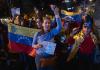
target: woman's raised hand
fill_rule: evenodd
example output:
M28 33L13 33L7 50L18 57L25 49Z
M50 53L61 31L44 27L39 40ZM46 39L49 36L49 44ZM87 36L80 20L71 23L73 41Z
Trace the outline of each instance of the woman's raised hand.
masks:
M50 5L51 9L54 13L55 15L59 15L59 8L55 5Z

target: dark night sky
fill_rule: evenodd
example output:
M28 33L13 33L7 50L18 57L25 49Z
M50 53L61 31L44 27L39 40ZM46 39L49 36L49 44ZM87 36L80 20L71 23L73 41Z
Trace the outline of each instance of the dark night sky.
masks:
M22 14L23 12L27 13L32 11L34 8L35 7L36 7L41 10L42 8L45 9L45 10L50 12L51 11L49 5L52 4L56 4L59 8L60 6L61 8L62 4L61 2L64 0L0 0L0 4L1 2L0 7L0 17L4 16L3 17L5 16L9 16L10 12L9 11L11 7L20 7L21 9ZM82 0L78 0L80 1ZM62 7L62 8L63 8L64 7ZM9 14L8 15L8 13L9 13Z
M41 10L43 8L49 11L49 6L50 4L54 4L59 5L60 2L61 4L61 0L0 0L0 4L1 2L0 7L0 17L9 16L8 13L8 11L10 15L10 13L9 11L11 7L20 7L22 11L22 12L26 12L27 13L31 11L32 11L33 8L36 7ZM2 13L2 14L1 15L1 13Z

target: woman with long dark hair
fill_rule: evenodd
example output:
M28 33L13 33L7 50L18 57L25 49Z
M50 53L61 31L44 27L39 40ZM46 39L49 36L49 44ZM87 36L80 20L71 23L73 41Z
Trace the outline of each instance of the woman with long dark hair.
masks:
M62 28L61 21L59 14L59 10L55 5L51 5L51 8L55 15L56 20L57 24L56 28L51 29L51 19L48 17L44 18L44 19L41 30L34 35L32 46L37 49L37 54L35 58L35 59L37 70L56 70L53 68L53 64L47 59L54 57L52 55L47 53L42 53L46 51L40 50L39 49L45 46L42 44L41 43L45 41L50 42L54 37L56 34L57 36L58 32L59 34ZM49 47L50 49L50 46L46 46L44 47Z

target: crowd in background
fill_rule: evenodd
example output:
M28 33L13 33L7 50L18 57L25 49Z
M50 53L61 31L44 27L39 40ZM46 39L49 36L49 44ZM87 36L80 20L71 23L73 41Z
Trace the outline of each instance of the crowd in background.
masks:
M35 17L31 17L31 19L26 13L24 16L16 15L12 18L9 18L9 22L7 23L10 23L21 26L26 27L37 29L41 29L41 30L38 35L35 37L33 39L34 42L34 39L37 39L34 44L33 43L32 45L34 49L34 45L35 44L35 45L42 41L48 41L52 39L53 38L55 43L57 44L56 47L55 54L53 55L47 55L49 54L41 55L36 55L36 59L35 59L37 70L63 70L61 69L65 68L65 70L72 64L82 64L84 70L84 66L89 67L87 68L91 69L92 65L94 62L93 57L94 59L94 52L96 45L96 39L94 31L94 25L95 27L94 21L92 16L85 12L83 15L83 12L79 13L81 20L80 22L74 20L68 16L63 18L60 18L59 11L55 8L53 8L54 15L57 17L49 18L51 17L46 15L46 19L45 17L37 14L39 16ZM28 60L26 63L29 67L33 65L34 61L34 58L32 58L26 55ZM35 49L41 48L41 46L39 45L37 46L35 46ZM41 36L40 37L40 39L38 39L39 38L37 36ZM26 70L29 70L27 67ZM40 12L39 12L39 13L43 14ZM1 32L3 31L1 30L0 30ZM33 63L31 61L32 59ZM73 69L75 68L70 68ZM0 24L2 24L1 22ZM7 29L5 30L7 31ZM4 30L3 32L5 32ZM5 33L7 34L7 32ZM5 35L4 37L6 37ZM1 36L0 38L2 38ZM7 43L8 45L8 42ZM30 64L27 64L28 63Z

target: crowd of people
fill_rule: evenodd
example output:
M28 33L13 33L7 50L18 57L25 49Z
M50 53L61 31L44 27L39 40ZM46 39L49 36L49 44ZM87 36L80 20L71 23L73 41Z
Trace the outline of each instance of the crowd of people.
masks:
M21 16L17 15L12 19L8 22L11 23L12 23L16 25L27 27L40 29L40 31L35 34L33 38L33 41L32 46L35 50L35 55L33 59L35 58L36 69L39 70L60 70L64 69L66 70L67 68L74 69L74 64L83 65L83 70L86 66L91 69L92 65L93 63L94 65L94 54L96 46L96 37L94 33L94 21L92 16L87 14L88 13L82 14L84 13L80 14L81 21L76 21L69 17L70 16L66 16L63 18L61 18L58 7L54 5L51 5L50 7L54 14L54 18L53 22L52 19L48 16L44 17L38 16L35 20L35 17L31 17L33 18L29 19L28 15L24 15L23 19ZM43 49L41 53L41 47L42 49L44 45L40 43L44 42L44 41L48 42L52 42L56 44L56 48L55 49L54 54L50 54L43 52ZM2 38L0 34L0 39ZM70 68L71 64L73 66ZM0 31L1 32L2 32L1 28ZM49 47L51 46L47 46L45 47ZM4 30L3 32L5 32ZM30 63L29 65L31 65ZM7 43L8 45L8 42Z

